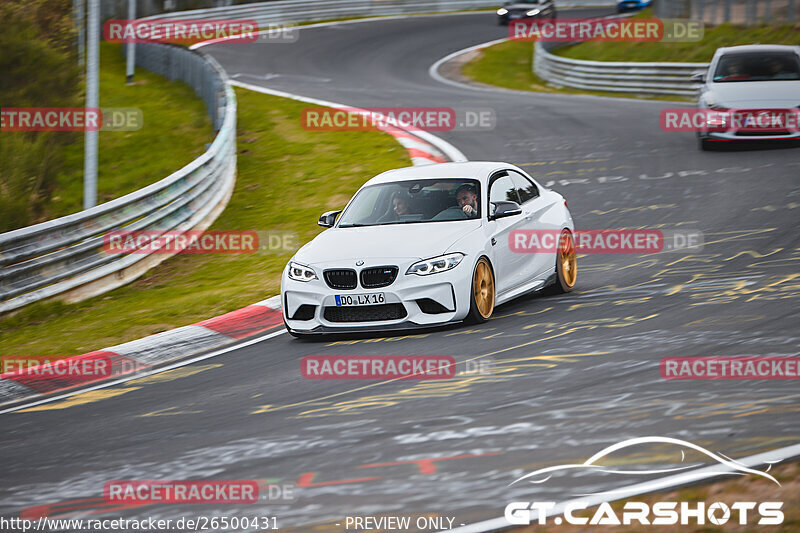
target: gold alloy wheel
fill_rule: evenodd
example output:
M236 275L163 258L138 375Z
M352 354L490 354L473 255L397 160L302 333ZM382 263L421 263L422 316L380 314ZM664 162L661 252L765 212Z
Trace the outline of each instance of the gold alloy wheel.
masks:
M576 254L573 236L570 232L566 230L562 232L559 247L559 259L564 283L570 288L574 286L577 276L577 263Z
M475 303L478 311L484 319L488 319L492 314L494 307L494 300L495 292L493 275L487 260L481 257L476 266L473 282L473 288Z

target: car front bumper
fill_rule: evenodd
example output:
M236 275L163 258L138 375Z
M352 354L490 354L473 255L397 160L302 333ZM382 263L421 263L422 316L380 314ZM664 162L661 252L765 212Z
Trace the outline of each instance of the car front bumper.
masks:
M289 279L285 268L281 280L281 294L284 319L288 328L300 334L329 333L355 331L375 331L405 329L444 325L462 320L469 311L472 270L469 257L465 257L459 265L449 271L423 276L404 274L410 263L400 264L397 278L389 286L372 289L358 287L352 290L334 289L328 286L322 275L323 268L313 266L319 278L305 283ZM382 293L385 301L376 305L362 306L336 306L336 296L370 296ZM302 305L313 307L313 316L296 319ZM350 266L326 265L325 268L351 268ZM302 311L309 312L309 308L305 307ZM376 264L361 267L380 266ZM384 319L383 315L392 315Z

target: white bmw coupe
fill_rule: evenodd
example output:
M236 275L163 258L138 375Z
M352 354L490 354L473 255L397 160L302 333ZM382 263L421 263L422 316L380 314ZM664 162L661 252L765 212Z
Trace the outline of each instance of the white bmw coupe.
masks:
M577 272L573 222L563 196L540 185L517 166L498 162L464 162L419 166L387 171L371 179L359 189L343 210L323 213L318 225L329 228L298 250L283 271L281 283L282 308L287 329L294 336L351 331L388 330L425 327L462 321L483 322L490 318L495 306L524 294L546 288L554 292L569 292L575 284ZM544 253L522 253L513 247L510 237L521 230L540 230L560 237L555 245Z

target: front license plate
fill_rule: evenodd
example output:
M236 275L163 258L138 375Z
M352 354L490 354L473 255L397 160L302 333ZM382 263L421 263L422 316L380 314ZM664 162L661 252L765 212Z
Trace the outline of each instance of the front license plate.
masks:
M335 295L336 306L358 306L383 304L385 301L384 293L373 293L369 294L343 295Z

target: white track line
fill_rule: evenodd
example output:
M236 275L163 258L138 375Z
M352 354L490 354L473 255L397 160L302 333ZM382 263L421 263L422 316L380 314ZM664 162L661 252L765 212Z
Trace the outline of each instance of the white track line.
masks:
M507 41L511 38L505 38L499 39L468 47L450 54L440 59L430 66L428 72L430 77L441 83L463 89L480 90L495 90L497 89L486 87L482 87L466 84L449 79L441 75L438 71L443 64L461 55Z
M279 330L247 341L214 351L210 353L184 360L148 371L134 374L129 376L78 390L73 391L56 396L13 407L0 411L0 415L48 403L91 391L105 388L113 386L133 380L138 379L190 364L222 355L232 351L264 341L287 332L284 328Z
M357 19L323 22L305 25L292 26L292 29L299 30L353 24L369 22L392 20L398 20L417 17L438 17L447 16L470 15L484 13L494 13L494 10L479 10L474 11L447 13L411 14L381 16ZM192 50L209 45L239 40L236 36L230 36L197 43L188 47ZM268 29L257 31L259 35L268 33L273 30ZM276 44L292 44L290 43L273 43Z
M568 505L579 502L585 503L590 507L603 503L625 499L643 494L675 487L686 484L686 476L690 473L696 475L695 481L718 477L721 471L734 470L726 465L717 464L695 470L625 487L621 489L616 489L620 492L612 498L597 496L591 496L564 502L547 513L547 517L556 516L562 514ZM800 455L800 444L793 445L749 456L736 461L748 467L753 467L776 460L785 460ZM529 527L511 525L504 517L500 517L448 530L448 533L485 533L500 529ZM522 498L514 498L518 501Z

